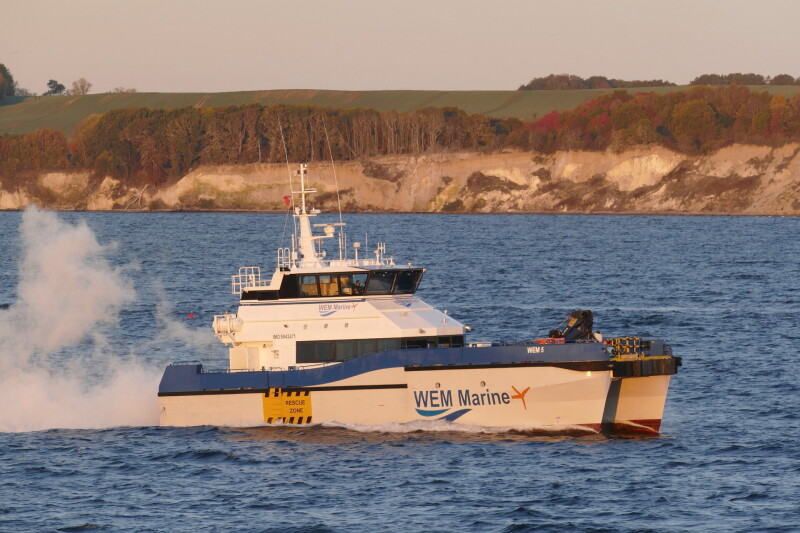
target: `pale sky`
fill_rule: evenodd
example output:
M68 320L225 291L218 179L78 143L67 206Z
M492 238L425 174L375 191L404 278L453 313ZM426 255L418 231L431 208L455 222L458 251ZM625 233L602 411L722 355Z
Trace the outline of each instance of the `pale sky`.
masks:
M9 68L20 86L41 94L50 78L68 86L81 76L93 83L91 93L106 92L118 86L135 88L141 92L211 92L276 89L376 90L381 89L512 90L534 77L560 73L628 79L665 79L682 84L703 73L755 72L766 75L785 73L800 77L800 34L800 0L493 0L364 0L0 0L0 62Z

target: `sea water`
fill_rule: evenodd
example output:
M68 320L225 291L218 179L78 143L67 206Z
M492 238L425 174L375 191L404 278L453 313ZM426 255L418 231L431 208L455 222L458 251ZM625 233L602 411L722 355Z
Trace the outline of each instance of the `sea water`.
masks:
M275 248L288 245L292 220L281 214L113 213L52 213L32 210L0 213L0 531L589 531L800 531L800 366L797 352L800 345L800 220L795 218L482 215L346 215L348 243L361 242L362 255L383 241L398 264L412 263L427 268L418 296L472 327L471 341L522 340L544 335L572 309L593 309L596 329L606 334L665 338L685 363L671 383L660 438L623 438L527 435L436 423L370 427L158 428L156 392L161 371L170 361L201 360L213 367L225 367L227 350L212 337L211 315L237 309L228 278L241 266L275 267Z

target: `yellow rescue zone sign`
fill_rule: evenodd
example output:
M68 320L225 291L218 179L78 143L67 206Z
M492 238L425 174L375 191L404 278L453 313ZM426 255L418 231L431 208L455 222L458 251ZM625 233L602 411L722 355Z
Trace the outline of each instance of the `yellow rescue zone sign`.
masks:
M279 388L270 388L263 398L263 411L264 421L269 424L279 423L294 424L310 424L312 420L312 412L311 397L309 391L287 390Z

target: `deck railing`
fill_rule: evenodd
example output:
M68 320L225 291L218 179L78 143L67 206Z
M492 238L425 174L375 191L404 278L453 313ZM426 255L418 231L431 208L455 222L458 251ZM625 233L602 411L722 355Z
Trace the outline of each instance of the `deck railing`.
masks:
M261 279L261 269L257 266L239 267L238 274L231 276L231 286L232 294L241 294L244 288L261 287L265 287L269 285L269 281Z

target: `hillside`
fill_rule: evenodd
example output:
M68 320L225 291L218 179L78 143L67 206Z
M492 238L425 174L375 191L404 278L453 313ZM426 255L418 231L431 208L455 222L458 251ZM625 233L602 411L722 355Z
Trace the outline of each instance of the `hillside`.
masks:
M313 90L281 90L217 93L173 93L91 94L83 96L9 97L4 105L0 105L0 133L28 133L48 127L70 134L77 123L92 114L101 114L113 109L126 108L148 108L215 107L258 103L266 106L276 104L296 105L305 104L336 108L370 108L380 110L410 111L427 107L458 107L470 114L481 114L496 118L516 118L528 121L552 111L566 111L596 97L613 92L613 88L581 90L493 91L339 91ZM766 86L751 88L791 96L800 92L800 86ZM631 92L655 92L659 94L685 90L685 86L628 90Z
M794 143L777 148L736 144L705 156L690 156L659 147L638 147L622 152L558 152L548 155L514 151L496 154L457 153L414 156L388 156L336 166L341 200L344 210L377 212L582 213L800 215L800 144ZM88 172L42 174L19 189L0 191L0 209L19 209L34 203L47 208L100 210L121 209L165 210L285 210L282 199L288 189L285 163L230 166L204 166L158 188L134 188L112 178L92 179ZM312 167L312 185L319 189L313 204L327 211L335 211L337 203L333 174L328 163Z

